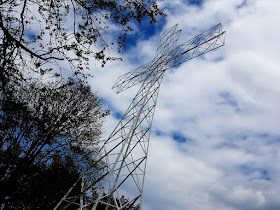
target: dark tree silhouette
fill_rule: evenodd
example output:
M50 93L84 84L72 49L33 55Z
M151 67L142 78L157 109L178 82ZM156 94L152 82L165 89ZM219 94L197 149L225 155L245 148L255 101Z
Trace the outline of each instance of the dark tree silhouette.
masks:
M102 111L100 102L95 94L91 92L90 87L80 82L70 80L66 83L56 82L43 83L38 81L27 83L29 84L18 88L16 92L11 93L3 98L1 102L0 111L1 116L0 123L0 157L1 161L0 166L0 203L6 206L11 206L13 202L22 201L21 197L27 197L28 193L22 193L30 190L31 195L34 190L27 186L34 184L34 180L45 183L39 178L44 171L48 173L54 163L60 160L63 166L65 162L70 163L68 170L73 171L73 177L77 178L77 174L81 174L87 167L94 167L98 171L94 175L96 180L104 168L103 163L94 164L93 159L97 149L101 132L102 120L108 113L107 111ZM65 193L66 186L61 189L61 194ZM73 180L69 183L68 188L73 184Z
M72 157L63 158L59 156L54 156L52 163L48 165L40 164L32 165L25 173L26 178L21 181L17 180L16 184L16 190L9 195L9 199L7 199L0 209L23 209L27 210L42 209L53 209L53 208L59 200L59 197L63 196L63 194L79 176L78 170L78 166L74 163ZM79 192L78 189L74 189L75 194ZM76 209L71 206L71 207L67 209ZM0 194L4 194L2 191Z

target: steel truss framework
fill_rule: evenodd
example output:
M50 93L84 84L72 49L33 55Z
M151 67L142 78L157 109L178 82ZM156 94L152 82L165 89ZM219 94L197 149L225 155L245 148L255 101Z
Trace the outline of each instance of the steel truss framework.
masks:
M172 27L163 33L160 44L152 61L138 68L119 77L113 87L117 94L137 84L142 82L142 85L125 113L118 124L101 149L98 156L98 160L106 161L108 169L104 174L105 179L99 182L94 183L94 188L97 189L98 195L95 201L91 204L81 205L82 199L80 203L80 209L87 209L90 205L93 210L97 209L97 205L103 204L108 209L115 209L119 210L126 209L132 209L133 205L137 204L141 210L143 188L148 152L150 133L156 104L160 86L163 77L166 70L181 64L196 57L223 46L225 42L225 32L220 24L217 25L198 35L192 39L180 45L176 45L181 32L177 23ZM120 195L123 195L122 186L129 190L130 200L125 199ZM66 194L56 208L64 201L70 201ZM86 189L82 189L82 193L86 193L93 185Z

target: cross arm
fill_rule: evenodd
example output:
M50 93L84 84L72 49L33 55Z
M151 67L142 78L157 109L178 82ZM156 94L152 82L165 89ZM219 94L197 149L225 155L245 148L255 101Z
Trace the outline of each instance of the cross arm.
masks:
M152 65L152 61L148 63L143 65L125 74L118 77L115 83L112 88L116 93L119 93L141 82L146 78L150 69L149 67Z
M225 44L225 33L226 33L223 29L221 24L217 24L217 25L200 34L188 41L176 47L175 46L179 37L181 31L177 24L171 28L164 33L159 48L158 48L154 59L150 62L117 78L116 82L112 88L117 94L143 81L152 74L155 69L159 71L164 71L168 69L179 65L187 61L204 54L209 52L222 46Z
M223 46L225 43L225 37L226 33L223 29L222 25L220 24L219 24L215 26L200 34L188 41L182 44L176 48L171 52L169 58L170 56L168 67L169 68L179 65L187 61L216 49Z

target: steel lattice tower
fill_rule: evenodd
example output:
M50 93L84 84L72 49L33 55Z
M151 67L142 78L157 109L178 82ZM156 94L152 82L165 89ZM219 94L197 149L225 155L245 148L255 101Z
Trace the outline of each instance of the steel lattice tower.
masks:
M94 203L80 206L80 210L91 205L93 210L100 204L105 205L107 209L117 209L115 210L129 209L138 202L141 210L143 188L151 128L160 85L164 75L165 71L182 63L225 45L225 32L220 24L217 25L198 35L192 39L180 45L176 45L181 32L177 24L164 32L161 39L160 44L152 61L138 68L119 77L113 87L117 94L137 84L142 82L142 85L118 124L102 147L98 156L98 160L106 162L108 170L104 174L105 179L94 183L95 187L98 192L98 196ZM127 200L122 197L122 186L129 190L131 200ZM56 207L56 210L63 201L67 201L67 194ZM89 190L89 186L88 188L83 191Z

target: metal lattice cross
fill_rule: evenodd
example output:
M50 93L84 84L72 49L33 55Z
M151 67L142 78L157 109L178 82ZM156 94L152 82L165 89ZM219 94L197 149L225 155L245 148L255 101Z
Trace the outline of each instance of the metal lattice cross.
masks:
M105 153L110 171L104 186L104 190L109 190L102 196L100 196L100 202L106 203L113 206L117 209L123 209L139 200L141 204L148 149L150 133L158 94L160 85L165 71L180 64L224 45L225 33L222 29L221 23L217 25L186 42L178 46L176 46L181 30L178 30L178 24L164 32L161 41L154 58L151 62L140 67L118 78L113 88L118 93L127 89L141 82L142 85L132 102L115 129L105 143ZM130 194L134 194L130 202L125 203L117 202L122 198L118 191L123 184L130 190Z
M222 28L221 23L200 34L188 41L180 45L176 45L181 32L177 24L164 32L161 39L160 44L152 61L138 68L119 77L113 87L117 94L133 86L142 82L142 85L118 124L103 146L101 152L98 156L100 160L106 160L108 170L104 175L105 179L95 184L95 188L98 192L98 196L91 208L95 210L100 205L106 206L106 209L115 209L119 210L126 209L133 209L136 203L141 210L144 181L151 128L160 85L166 70L179 65L191 59L223 46L225 42L225 32ZM125 188L129 195L130 200L124 198L122 188Z

